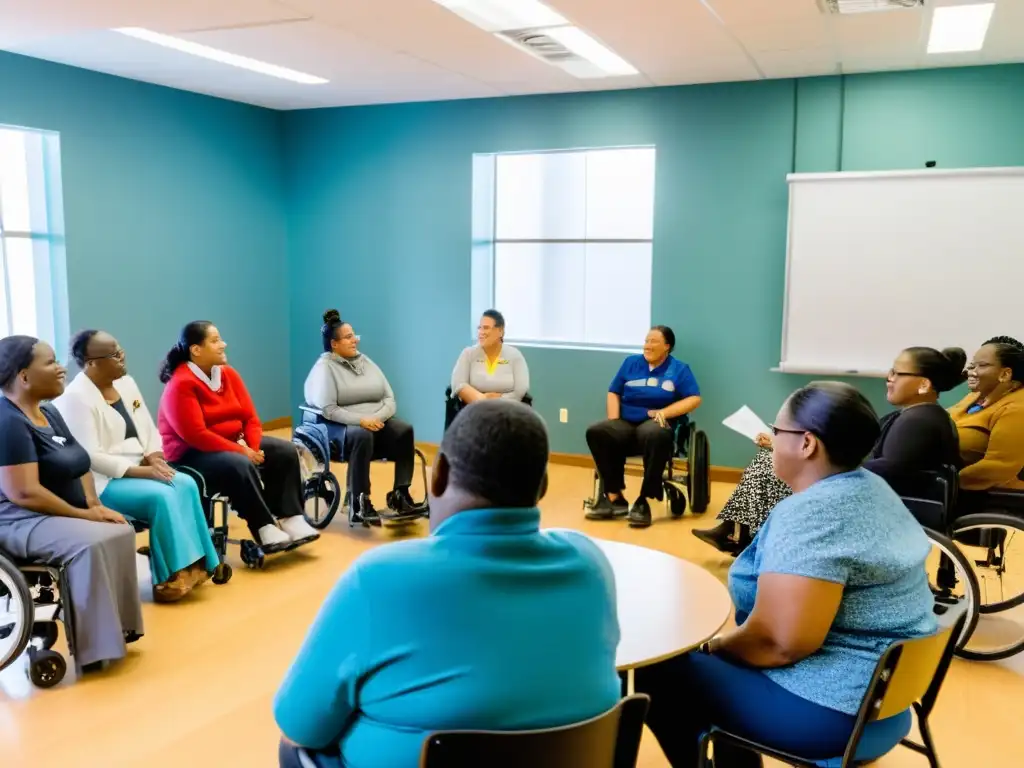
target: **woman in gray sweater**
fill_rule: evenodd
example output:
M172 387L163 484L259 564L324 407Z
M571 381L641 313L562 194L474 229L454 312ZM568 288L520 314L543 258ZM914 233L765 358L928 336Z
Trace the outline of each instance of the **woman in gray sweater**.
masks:
M464 349L457 361L451 379L452 395L466 404L482 399L501 398L522 401L529 392L529 372L525 359L519 350L512 346L504 344L505 319L499 311L491 309L484 312L478 327L478 345Z
M389 496L389 506L399 513L415 513L420 507L412 500L409 489L413 478L415 455L414 431L411 425L394 417L396 410L394 394L384 374L372 360L358 351L359 338L349 323L342 321L337 310L327 310L321 330L324 353L317 360L305 381L304 396L307 403L321 410L326 420L331 442L336 444L348 465L348 486L356 516L368 522L379 520L370 500L370 464L372 460L389 459L395 466L394 490Z

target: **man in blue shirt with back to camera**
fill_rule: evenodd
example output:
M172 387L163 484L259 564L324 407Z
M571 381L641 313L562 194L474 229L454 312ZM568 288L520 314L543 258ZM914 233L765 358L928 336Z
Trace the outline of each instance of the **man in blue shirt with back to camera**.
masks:
M628 515L630 527L645 528L651 525L651 512L648 499L663 499L662 478L667 465L672 460L675 428L685 421L686 416L701 404L700 390L690 367L670 355L676 344L674 331L665 325L651 327L644 342L643 353L627 357L610 385L607 397L607 419L588 428L586 438L605 491L586 514L588 520L609 520ZM640 495L631 507L623 495L625 459L637 455L643 456L643 482Z
M329 595L275 699L275 718L284 735L280 750L281 767L416 768L426 736L435 731L456 729L521 730L554 727L588 719L613 707L621 695L614 660L619 639L614 578L609 561L592 541L576 531L540 530L539 500L546 485L548 439L543 421L527 406L512 400L493 399L476 402L459 413L444 437L431 474L429 537L380 546L360 556Z

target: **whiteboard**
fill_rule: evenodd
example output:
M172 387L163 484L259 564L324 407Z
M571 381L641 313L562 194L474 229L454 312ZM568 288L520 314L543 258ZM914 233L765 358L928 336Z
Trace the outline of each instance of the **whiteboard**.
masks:
M792 373L878 375L888 371L900 350L910 346L963 347L969 355L989 337L1006 334L1024 340L1024 168L967 169L789 175L789 213L786 281L780 370Z

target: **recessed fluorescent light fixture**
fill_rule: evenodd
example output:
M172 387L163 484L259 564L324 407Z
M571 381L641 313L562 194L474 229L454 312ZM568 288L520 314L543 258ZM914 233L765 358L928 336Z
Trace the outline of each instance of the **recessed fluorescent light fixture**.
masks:
M994 9L995 3L976 4L938 7L934 9L930 35L927 50L929 54L965 52L979 51L983 46Z
M826 13L835 14L856 14L918 8L923 5L923 0L819 0L819 4Z
M238 55L179 38L154 32L143 28L118 28L113 30L124 35L199 57L266 75L302 84L313 85L326 84L328 80L294 70Z
M573 25L562 15L539 0L433 0L438 4L453 12L476 26L523 51L578 78L597 78L634 75L639 72L621 57L584 31Z
M434 0L439 4L486 31L495 32L565 25L570 22L556 11L538 0Z

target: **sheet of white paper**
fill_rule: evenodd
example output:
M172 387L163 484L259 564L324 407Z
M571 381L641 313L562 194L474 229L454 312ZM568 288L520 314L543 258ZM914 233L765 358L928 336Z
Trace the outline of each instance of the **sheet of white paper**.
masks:
M748 406L744 405L738 410L723 420L723 425L748 438L753 441L758 433L770 434L770 429Z

